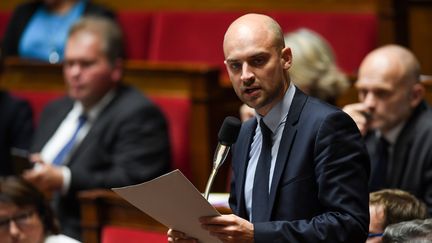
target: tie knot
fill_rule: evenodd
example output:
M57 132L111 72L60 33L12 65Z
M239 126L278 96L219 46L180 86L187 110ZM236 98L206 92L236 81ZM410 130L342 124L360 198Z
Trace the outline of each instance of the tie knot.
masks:
M81 114L78 118L79 125L80 124L85 123L87 119L87 115L85 114Z
M262 119L259 124L260 126L261 132L263 136L263 138L268 139L272 137L272 132L264 122Z
M78 119L78 124L76 133L77 131L78 133L79 128L80 130L81 128L85 123L87 119L87 118L86 114L81 114Z

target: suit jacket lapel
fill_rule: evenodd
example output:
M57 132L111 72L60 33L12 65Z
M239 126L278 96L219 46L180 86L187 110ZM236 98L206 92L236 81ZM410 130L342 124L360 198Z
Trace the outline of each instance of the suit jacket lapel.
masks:
M101 134L100 130L105 129L114 115L111 113L115 113L115 109L111 107L115 105L115 100L119 99L122 93L123 92L119 89L116 93L114 98L111 100L107 106L103 108L103 109L94 122L91 128L88 133L73 153L70 160L69 160L68 164L72 164L81 153L82 150L88 147L87 145L94 140L95 137L100 137L95 135L96 134Z
M32 152L40 152L42 149L53 135L64 119L73 107L73 101L67 97L65 97L59 101L61 109L54 109L48 110L51 112L46 114L40 119L38 128L34 137L34 140L32 144Z
M390 185L400 185L404 179L403 175L408 166L407 162L409 161L409 155L411 154L410 150L412 149L413 137L414 133L412 124L407 123L401 133L397 139L396 143L393 147L393 152L391 156L391 161L388 165L386 177L386 182Z
M291 151L291 148L297 132L297 125L300 115L307 100L307 96L302 92L297 88L289 111L287 117L279 148L274 170L270 193L269 198L269 203L270 207L268 211L267 220L270 220L276 195L277 188L279 183L285 167L287 163L287 159Z
M417 106L412 115L408 120L398 137L395 144L393 148L393 153L391 159L391 164L389 162L386 177L386 181L392 185L401 185L404 179L403 175L408 166L408 161L410 161L410 157L415 134L416 125L418 120L421 115L428 107L426 103L422 102Z

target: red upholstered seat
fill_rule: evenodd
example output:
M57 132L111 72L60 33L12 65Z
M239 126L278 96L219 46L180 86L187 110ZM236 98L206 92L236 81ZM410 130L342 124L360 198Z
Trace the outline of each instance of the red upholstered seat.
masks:
M0 40L2 39L6 30L7 25L11 16L11 12L7 11L0 11Z
M35 121L35 125L39 120L40 114L42 111L45 105L51 101L64 95L64 92L58 91L23 91L13 90L11 93L15 96L28 100L32 108L33 112L33 120Z
M284 32L289 32L301 27L305 27L314 30L326 38L333 48L335 52L337 61L340 67L347 73L355 73L361 61L367 53L374 49L377 45L377 31L378 27L377 18L374 14L334 13L324 13L282 12L273 12L268 13L275 18L280 24Z
M122 242L129 243L167 243L167 238L166 234L156 232L140 230L139 229L127 228L112 226L107 226L102 229L101 243L118 243Z
M191 11L173 12L166 11L155 14L154 19L150 45L149 59L157 61L172 61L177 62L181 61L192 62L204 62L221 66L223 71L225 69L223 61L224 59L222 45L224 34L230 23L235 19L241 15L241 13L235 12L221 12Z
M191 169L189 165L189 125L190 111L191 105L189 100L185 98L168 97L160 96L151 96L150 98L160 107L166 118L168 122L171 145L171 152L173 161L173 165L174 169L179 169L190 181L192 178Z
M117 14L117 18L120 25L123 31L124 35L124 45L126 57L129 59L136 59L141 60L148 59L148 51L150 38L150 34L152 19L152 14L148 12L138 11L119 11Z
M224 59L222 45L224 34L230 23L243 13L237 12L199 12L195 11L171 12L167 11L155 14L151 36L149 56L150 60L165 61L205 62L219 65L224 69L223 61ZM363 57L377 45L377 19L374 14L338 13L289 12L275 12L265 12L276 19L280 24L285 33L301 27L307 27L323 35L329 42L335 50L337 60L342 69L350 74L355 72Z

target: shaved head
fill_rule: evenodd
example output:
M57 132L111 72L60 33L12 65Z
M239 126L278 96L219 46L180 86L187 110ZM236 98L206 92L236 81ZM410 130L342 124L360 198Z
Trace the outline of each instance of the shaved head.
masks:
M386 77L403 82L409 85L412 85L420 81L420 67L419 63L417 59L412 52L404 47L396 45L385 45L369 53L365 58L360 66L359 76L361 77L364 72L367 72L374 67L379 67L382 71L387 73Z
M288 88L290 81L288 70L291 66L292 57L290 48L285 47L282 30L277 22L268 16L257 14L246 14L235 20L228 28L225 35L223 45L226 66L233 86L236 93L242 101L251 107L256 109L257 113L264 116L276 104L284 97L285 92Z
M231 48L230 44L234 43L235 40L240 41L263 41L270 40L270 42L278 51L282 50L285 46L284 42L284 38L282 30L278 23L273 19L268 16L260 14L247 14L240 17L233 22L229 27L225 34L223 43L225 58L227 58L227 48Z
M370 128L380 130L384 135L409 118L413 111L423 99L424 93L424 89L420 82L420 66L418 61L412 52L404 47L396 45L386 45L372 51L365 57L360 66L356 86L359 92L359 99L367 108L367 112L372 115L369 123Z

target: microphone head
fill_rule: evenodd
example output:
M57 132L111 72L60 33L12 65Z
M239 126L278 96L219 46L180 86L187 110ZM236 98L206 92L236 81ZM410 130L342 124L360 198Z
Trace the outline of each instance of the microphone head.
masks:
M223 123L219 131L218 136L218 140L220 144L230 146L236 141L240 130L241 124L240 120L238 118L231 116L229 116L225 118Z

